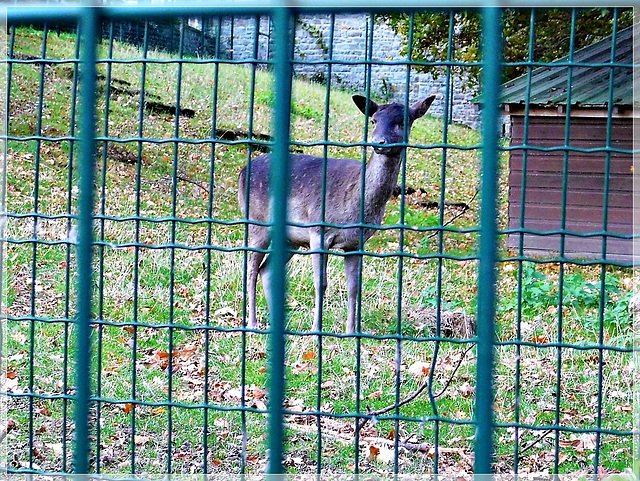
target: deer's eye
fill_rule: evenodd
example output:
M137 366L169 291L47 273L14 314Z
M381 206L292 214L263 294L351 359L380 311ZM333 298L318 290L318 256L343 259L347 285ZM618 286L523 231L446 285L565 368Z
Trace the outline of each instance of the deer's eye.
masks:
M371 120L370 120L372 125L375 126L377 122L375 119L371 118Z

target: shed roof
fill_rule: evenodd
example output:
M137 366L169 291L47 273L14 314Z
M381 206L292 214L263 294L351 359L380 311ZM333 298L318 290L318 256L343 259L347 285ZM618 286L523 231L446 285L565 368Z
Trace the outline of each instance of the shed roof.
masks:
M613 105L632 105L633 99L632 74L633 50L633 42L632 38L633 28L629 27L616 34L615 64L626 64L626 66L611 67L603 64L611 64L612 36L574 52L571 80L571 104L588 107L605 107L609 101L609 83L611 70L613 70ZM567 105L567 85L569 76L568 55L545 66L534 69L531 73L530 105L547 106ZM502 85L501 104L524 104L529 76L526 74Z

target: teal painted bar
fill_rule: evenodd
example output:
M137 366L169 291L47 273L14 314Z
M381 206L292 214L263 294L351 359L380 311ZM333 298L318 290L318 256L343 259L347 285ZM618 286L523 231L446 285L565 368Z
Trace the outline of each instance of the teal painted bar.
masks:
M483 131L481 204L478 286L476 402L476 428L474 474L492 474L491 462L494 450L493 441L494 420L493 415L493 377L495 320L497 241L498 142L499 95L501 47L500 10L496 8L486 8L483 12L483 67L482 72L483 104L482 113Z
M97 20L96 9L87 8L82 11L81 24L81 94L80 127L79 192L78 240L77 249L78 293L76 327L77 343L77 357L75 370L76 378L76 391L74 407L75 428L74 461L74 474L89 474L89 429L91 328L92 282L93 205L93 165L95 157L95 101Z
M125 5L101 6L99 15L103 18L138 18L142 17L155 18L179 16L240 15L268 14L285 6L312 12L324 12L347 13L359 11L408 11L414 9L427 10L476 9L482 6L478 1L464 0L453 4L446 0L435 0L428 2L421 0L408 0L395 4L382 0L353 0L346 2L339 0L326 0L320 3L315 0L300 0L293 2L284 2L277 0L245 0L232 3L224 0L210 1L201 0L162 6L148 2L141 2L137 5ZM68 20L81 17L83 6L53 4L47 5L33 3L31 5L7 6L8 18L9 22L30 22L40 20ZM544 7L611 7L620 6L620 2L610 1L568 1L552 0L544 3ZM502 3L502 8L531 7L531 3L523 0L515 0Z
M285 305L286 287L286 266L288 246L286 229L287 209L289 158L289 146L292 82L292 68L291 64L292 40L290 32L291 22L291 11L283 8L274 10L273 17L274 47L274 82L275 100L273 116L274 143L271 160L272 234L272 243L269 261L271 272L271 300L269 378L269 416L268 433L269 459L267 474L281 474L283 470L282 459L284 438L283 409L285 378L285 335L286 313Z

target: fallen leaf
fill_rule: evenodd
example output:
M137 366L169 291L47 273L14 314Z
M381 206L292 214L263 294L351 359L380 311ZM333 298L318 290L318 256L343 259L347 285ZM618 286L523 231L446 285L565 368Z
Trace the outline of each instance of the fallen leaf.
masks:
M44 405L39 405L35 408L34 412L41 415L46 416L51 416L52 413L48 406Z
M169 353L168 352L157 350L159 351L156 351L153 358L155 362L159 365L161 369L165 370L168 366Z
M52 449L53 453L57 456L61 456L63 453L63 444L61 443L52 443L47 445Z
M580 444L580 440L579 439L576 439L572 440L560 440L559 442L559 446L562 447L575 447L579 445Z
M390 464L393 462L394 458L394 449L388 447L384 445L380 447L380 451L377 458L378 461L386 464Z
M44 456L42 455L37 447L33 447L32 449L32 453L35 458L41 461L45 460L44 459Z
M417 361L410 366L408 370L411 375L415 377L427 377L430 373L430 364L421 361Z
M465 382L457 389L464 398L467 398L471 396L475 393L475 387L470 385L468 382Z
M380 399L384 391L378 390L376 391L375 391L366 396L366 399L371 400Z
M229 307L224 307L219 309L214 312L214 317L238 317L238 315L236 311Z
M584 433L578 437L581 443L581 448L589 450L596 450L596 444L597 437L595 433Z
M549 342L547 337L543 335L537 335L530 338L529 341L537 344L545 344Z
M317 356L317 354L313 351L307 351L302 355L303 360L308 361L316 358Z
M317 368L316 366L312 366L310 363L306 362L296 362L292 367L292 373L296 375L301 374L308 371L315 373L317 372Z
M266 412L267 410L267 404L262 401L258 400L254 400L251 407L252 407L260 411L262 411Z
M370 445L368 450L367 459L369 461L373 461L376 459L380 452L380 448L377 447L373 445Z
M142 445L147 444L150 440L151 438L148 436L139 435L135 435L134 438L134 443L137 445Z
M633 408L631 405L625 404L627 405L618 405L614 406L613 411L616 412L620 413L621 412L626 412L628 413L633 412Z
M173 353L173 357L177 357L181 360L185 361L189 359L194 355L197 350L197 346L193 345L189 345L179 350L174 350Z
M257 400L262 399L266 396L266 391L263 390L257 387L253 386L250 390L251 393L253 398Z

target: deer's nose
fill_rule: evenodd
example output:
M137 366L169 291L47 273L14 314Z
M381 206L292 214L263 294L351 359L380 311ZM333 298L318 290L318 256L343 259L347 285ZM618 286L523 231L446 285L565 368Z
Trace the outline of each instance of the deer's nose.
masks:
M378 144L385 144L387 143L387 139L383 136L379 136L375 135L372 138L372 142Z

